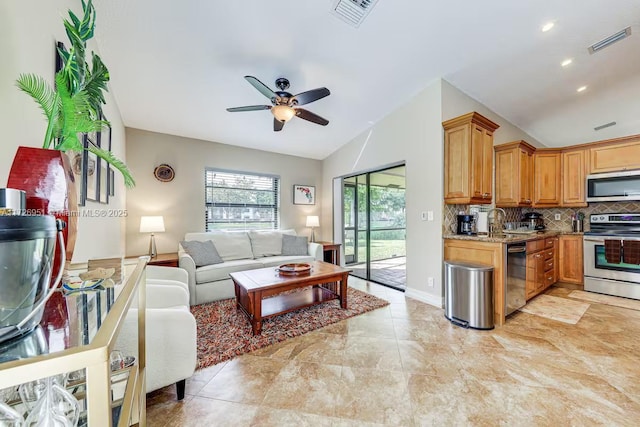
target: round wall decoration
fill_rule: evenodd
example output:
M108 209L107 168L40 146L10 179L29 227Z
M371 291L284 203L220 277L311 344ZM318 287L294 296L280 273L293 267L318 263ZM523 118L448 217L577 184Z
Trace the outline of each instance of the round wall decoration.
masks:
M155 178L162 182L169 182L173 180L175 176L175 172L171 166L167 164L161 164L154 169L154 174Z

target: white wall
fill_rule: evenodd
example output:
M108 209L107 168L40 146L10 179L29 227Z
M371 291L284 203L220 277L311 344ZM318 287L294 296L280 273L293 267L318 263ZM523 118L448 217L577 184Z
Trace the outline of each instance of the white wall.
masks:
M479 113L500 125L500 128L495 131L494 136L494 145L497 145L518 140L524 140L530 144L538 148L545 147L545 145L488 108L455 87L446 81L442 79L442 122L470 112L475 111Z
M377 123L369 130L358 136L323 161L323 188L332 189L332 178L402 161L406 161L406 202L407 224L406 250L407 256L407 293L438 305L441 298L442 244L443 156L441 117L441 81L436 81L407 103ZM327 190L322 197L322 240L331 240L332 196ZM434 222L421 221L419 212L434 210ZM435 287L427 287L427 277L435 277Z
M178 243L187 232L205 231L204 167L279 175L281 179L281 228L295 228L299 234L309 235L310 230L305 227L306 215L320 215L320 205L293 205L293 184L316 185L316 199L322 198L321 161L187 138L127 128L127 153L128 163L137 181L137 187L128 191L127 199L128 217L126 227L126 247L128 256L146 254L150 237L139 233L139 218L144 215L164 215L166 233L156 233L157 253L176 252ZM164 163L171 165L176 175L174 180L168 183L157 181L153 175L154 167Z
M15 79L22 73L34 73L45 77L52 85L55 71L55 41L62 41L69 45L64 29L62 19L67 16L67 10L72 9L79 15L82 3L78 0L53 0L49 1L33 0L0 0L0 57L2 61L0 68L0 127L3 141L0 145L0 187L6 186L9 171L18 145L41 147L46 128L46 123L36 103L15 87ZM79 219L77 241L73 261L80 262L90 259L124 254L124 218L111 217L83 218ZM113 126L112 151L124 161L125 149L124 129L119 111L111 94L107 94L107 105L104 112ZM125 209L125 194L122 178L116 174L116 197L110 199L109 206L88 201L86 209ZM97 51L95 40L90 40L89 49ZM99 32L99 18L96 32Z

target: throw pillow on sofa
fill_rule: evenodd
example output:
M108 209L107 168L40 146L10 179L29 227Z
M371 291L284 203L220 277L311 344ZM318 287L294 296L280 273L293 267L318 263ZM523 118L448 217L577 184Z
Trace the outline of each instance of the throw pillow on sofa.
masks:
M211 240L203 241L193 241L184 241L180 242L185 251L193 258L196 267L206 266L207 265L223 263L223 261Z
M278 231L253 231L254 230L248 232L251 243L252 251L255 259L256 258L281 255L282 251L282 232Z
M308 255L308 238L304 236L293 236L284 234L282 237L282 255L290 256L301 255Z

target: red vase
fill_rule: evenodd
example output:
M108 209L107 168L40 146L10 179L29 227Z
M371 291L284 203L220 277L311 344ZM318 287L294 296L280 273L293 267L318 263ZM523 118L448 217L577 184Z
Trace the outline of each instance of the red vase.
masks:
M26 215L52 215L66 222L66 227L63 232L66 249L66 262L71 261L75 245L77 232L77 193L74 174L69 160L66 154L60 151L47 149L20 146L17 151L9 175L7 187L26 191ZM59 250L56 246L52 278L52 283L59 270L60 260Z

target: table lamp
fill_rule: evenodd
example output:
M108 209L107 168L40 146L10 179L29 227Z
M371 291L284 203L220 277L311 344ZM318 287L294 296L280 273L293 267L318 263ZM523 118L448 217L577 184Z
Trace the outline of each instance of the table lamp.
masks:
M315 242L315 235L314 231L315 227L319 227L319 218L320 217L311 215L306 217L306 226L311 228L311 233L310 240L311 242Z
M163 218L162 216L142 216L140 222L140 233L151 233L150 237L149 250L149 254L153 259L157 254L154 233L157 232L164 232L165 230Z

